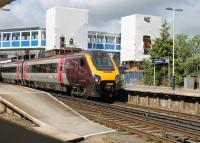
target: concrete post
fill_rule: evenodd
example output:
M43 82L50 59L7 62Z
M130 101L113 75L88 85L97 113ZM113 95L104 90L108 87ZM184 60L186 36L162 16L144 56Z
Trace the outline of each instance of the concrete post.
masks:
M156 103L157 108L160 108L160 101L159 97L156 97L156 101L157 105Z
M184 105L184 101L185 100L181 99L181 112L184 112L185 106Z
M168 99L168 109L172 109L171 108L172 102L171 104L172 101L170 97Z
M147 94L146 99L146 106L149 106L149 96Z
M137 93L136 100L136 104L139 105L139 95Z
M200 113L199 110L199 102L197 100L195 103L195 114L199 114Z

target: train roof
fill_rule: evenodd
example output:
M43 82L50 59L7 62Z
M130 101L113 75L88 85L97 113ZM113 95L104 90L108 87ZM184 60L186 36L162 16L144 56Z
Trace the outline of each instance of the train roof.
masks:
M85 54L86 53L90 53L88 54L100 52L104 52L106 51L95 50L91 50L89 51L85 51L73 52L62 55L58 55L50 57L38 58L33 59L29 60L25 60L24 62L28 63L31 62L38 61L49 60L60 59L58 58L69 57L67 56L72 57L74 55L75 55L79 56L80 54L80 56ZM13 64L22 63L23 61L10 61L12 62L2 63L2 65L9 64Z
M78 55L76 56L80 55L84 55L86 53L92 53L101 52L105 52L103 51L97 50L93 50L87 51L83 50L78 52L73 52L62 55L58 55L50 57L38 58L33 59L24 61L26 62L30 62L37 61L48 60L53 59L51 60L56 59L57 59L70 56L70 57L74 55Z

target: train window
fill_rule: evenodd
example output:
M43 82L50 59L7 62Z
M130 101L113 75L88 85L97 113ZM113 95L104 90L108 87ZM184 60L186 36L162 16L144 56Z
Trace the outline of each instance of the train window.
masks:
M4 67L3 69L2 67L2 72L7 73L16 73L16 67Z
M50 73L50 64L45 64L47 65L41 65L45 67L46 67L45 73Z
M51 73L57 73L57 64L56 63L52 63L51 66Z
M82 68L85 64L83 59L80 59L80 65Z
M94 64L97 69L97 70L106 71L113 71L114 69L114 67L111 61L111 59L110 59L108 54L104 52L93 52L95 51L91 52L91 56L93 64Z
M41 73L45 73L46 72L46 68L44 64L40 64L39 67L39 71L37 72Z
M55 63L51 63L53 64L45 64L31 65L27 66L27 71L26 69L27 72L38 73L56 73L57 71L57 64Z

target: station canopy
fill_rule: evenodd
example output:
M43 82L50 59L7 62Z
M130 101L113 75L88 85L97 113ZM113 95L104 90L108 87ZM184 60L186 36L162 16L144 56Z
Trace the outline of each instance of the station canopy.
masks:
M13 1L15 0L0 0L0 8L3 7L8 4L12 2Z

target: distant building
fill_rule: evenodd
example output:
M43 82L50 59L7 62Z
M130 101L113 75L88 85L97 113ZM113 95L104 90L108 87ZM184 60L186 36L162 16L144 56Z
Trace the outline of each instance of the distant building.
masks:
M88 29L88 10L86 9L81 9L62 7L55 7L48 10L47 9L46 20L46 25L47 41L47 45L46 50L56 49L68 47L73 47L80 48L86 50L88 45L87 41Z
M8 53L13 56L20 56L24 54L33 55L42 53L41 50L47 50L63 48L69 47L73 47L80 48L86 50L102 50L107 52L114 58L118 65L121 63L132 63L136 64L141 61L149 57L148 51L153 41L156 37L159 37L161 25L164 23L164 18L155 16L136 14L124 17L122 17L121 22L121 34L107 33L106 32L88 31L88 10L83 9L79 9L60 7L55 7L47 11L46 22L46 28L35 27L27 28L8 29L0 30L0 57L7 58ZM6 52L3 51L10 51Z
M120 59L121 43L121 35L119 34L110 33L102 32L92 31L88 31L88 50L100 50L108 52L113 59L114 59L119 66L120 63Z
M16 56L16 52L20 53L21 52L26 53L26 51L31 51L31 55L36 53L40 50L46 50L50 49L47 45L47 39L48 35L46 35L46 30L45 28L35 27L30 27L32 28L28 28L8 29L0 30L0 57L5 57L8 53ZM82 48L82 49L89 50L102 50L108 52L115 60L119 65L120 61L121 40L121 36L120 34L116 34L101 32L92 31L88 31L87 35L88 39L85 40L86 44L86 48ZM62 45L58 45L57 50L61 46L62 48ZM5 53L3 51L10 51ZM63 44L65 44L64 40Z
M148 58L149 57L149 53L148 52L154 39L158 37L159 37L160 33L161 26L164 22L165 20L163 17L146 15L136 14L124 17L121 18L121 62L138 62Z
M103 50L109 52L120 52L121 48L121 35L119 34L108 33L104 32L90 31L88 33L88 49L99 50Z
M33 27L29 28L24 28L12 29L8 29L0 30L0 50L36 50L45 49L46 45L46 30L43 28L36 27Z

